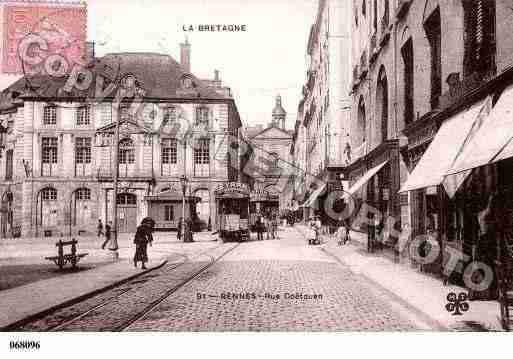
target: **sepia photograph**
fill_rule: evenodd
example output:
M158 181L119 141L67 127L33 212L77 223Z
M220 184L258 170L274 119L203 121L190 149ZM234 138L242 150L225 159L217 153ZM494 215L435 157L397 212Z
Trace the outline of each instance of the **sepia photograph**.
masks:
M0 15L0 333L8 356L17 352L37 352L52 340L51 353L87 350L106 338L147 345L153 339L160 345L183 334L240 335L252 347L260 334L288 336L287 347L322 334L345 342L393 334L400 343L413 334L445 333L445 339L492 332L506 340L513 327L513 2L509 0L46 0L1 0ZM86 334L107 332L103 339Z

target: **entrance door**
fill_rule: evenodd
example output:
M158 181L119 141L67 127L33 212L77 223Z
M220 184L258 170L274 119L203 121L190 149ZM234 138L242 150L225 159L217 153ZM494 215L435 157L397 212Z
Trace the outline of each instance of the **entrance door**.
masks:
M198 197L202 200L196 204L196 212L201 221L202 221L206 224L207 224L210 217L210 195L208 190L202 190L197 190L193 195Z
M125 193L119 194L117 199L118 207L118 233L131 233L136 231L137 225L137 203L135 194Z

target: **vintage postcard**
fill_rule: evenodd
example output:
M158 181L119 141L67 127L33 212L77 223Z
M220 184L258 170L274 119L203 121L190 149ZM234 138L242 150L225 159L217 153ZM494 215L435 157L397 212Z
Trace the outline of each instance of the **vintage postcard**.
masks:
M513 329L513 4L508 0L210 0L89 0L2 0L0 12L0 329L9 333L64 332L301 332L506 332ZM39 341L10 338L10 351L38 349Z

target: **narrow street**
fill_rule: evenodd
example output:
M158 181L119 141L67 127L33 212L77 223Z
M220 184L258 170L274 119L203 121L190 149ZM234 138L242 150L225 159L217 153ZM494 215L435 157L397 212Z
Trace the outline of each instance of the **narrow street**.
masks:
M174 262L129 282L18 328L22 330L94 331L117 330L140 331L310 331L357 330L361 331L406 330L430 330L429 326L395 299L362 276L351 272L349 268L338 262L316 247L307 245L300 232L293 228L281 229L280 240L252 241L239 244L229 243L210 248L202 253Z

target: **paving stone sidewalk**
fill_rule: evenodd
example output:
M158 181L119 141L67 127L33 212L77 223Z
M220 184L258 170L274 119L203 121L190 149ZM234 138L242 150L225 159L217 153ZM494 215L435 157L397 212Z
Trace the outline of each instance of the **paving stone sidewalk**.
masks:
M148 248L149 254L149 262L146 271L134 267L131 261L134 249L129 236L120 238L119 260L112 262L112 255L108 250L99 250L97 240L92 239L81 241L85 245L79 247L79 252L85 251L90 253L83 263L95 263L110 259L112 264L103 265L93 269L56 276L52 278L37 281L24 285L0 291L0 328L4 327L30 316L115 284L146 272L162 265L165 261L174 262L183 261L185 257L212 248L219 244L212 235L203 234L196 236L196 243L184 243L176 240L176 235L157 234L153 246ZM38 242L42 239L23 239L16 245L9 243L12 249L8 251L4 241L0 245L4 250L0 259L0 272L3 265L39 263L50 250L50 255L55 255L55 250L54 240L46 240L42 243Z
M469 301L470 310L462 315L454 315L446 310L447 296L450 292L458 293L467 291L464 287L453 285L444 285L440 279L418 271L407 263L395 263L391 257L378 253L369 254L366 250L366 234L352 231L350 244L339 246L337 240L326 235L322 235L322 245L318 248L335 257L341 262L350 267L353 272L363 275L398 297L436 322L443 328L450 330L478 330L501 331L499 304L497 301ZM307 226L299 224L294 227L298 232L306 238L310 235L310 230Z

